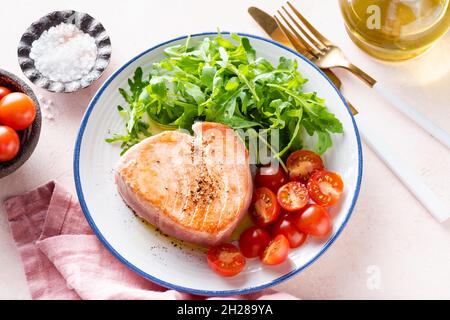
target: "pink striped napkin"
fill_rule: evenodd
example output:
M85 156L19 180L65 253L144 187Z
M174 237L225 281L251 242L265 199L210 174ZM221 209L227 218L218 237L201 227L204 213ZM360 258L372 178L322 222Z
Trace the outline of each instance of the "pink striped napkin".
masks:
M197 299L201 297L166 289L143 278L126 267L111 254L103 246L92 232L83 214L76 198L66 191L57 183L53 181L25 194L10 198L4 203L13 236L21 256L30 292L33 299ZM269 290L252 295L233 297L235 299L296 299L290 295Z

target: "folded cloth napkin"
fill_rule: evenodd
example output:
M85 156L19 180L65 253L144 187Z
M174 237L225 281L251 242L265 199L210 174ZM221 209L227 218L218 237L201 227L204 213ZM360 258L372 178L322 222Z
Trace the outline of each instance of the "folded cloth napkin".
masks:
M33 299L165 299L197 299L201 297L166 289L143 278L126 267L111 254L103 246L92 232L82 212L77 200L61 186L57 182L52 181L23 195L16 196L6 200L4 204L13 236L18 248L23 263L30 292ZM239 299L296 299L290 295L269 290L260 293L232 298Z

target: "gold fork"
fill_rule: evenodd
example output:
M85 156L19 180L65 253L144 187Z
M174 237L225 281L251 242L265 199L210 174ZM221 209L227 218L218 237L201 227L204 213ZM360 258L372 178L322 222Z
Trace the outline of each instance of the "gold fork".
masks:
M290 40L297 50L301 51L312 61L319 67L324 69L340 67L349 70L371 87L375 86L376 80L374 79L362 70L350 62L345 56L342 50L315 29L300 13L288 0L287 4L295 15L303 25L302 26L283 5L282 9L289 18L288 20L279 9L276 11L294 35ZM275 15L275 18L280 27L287 36L286 28ZM297 28L296 30L289 21L289 19Z
M323 69L343 68L351 72L366 83L370 87L375 89L387 99L391 104L433 136L450 150L450 135L404 101L386 87L378 82L361 69L351 63L346 57L341 49L335 45L328 39L315 29L301 13L289 2L286 2L291 11L282 6L283 13L279 9L277 12L281 20L276 15L274 17L278 25L285 35L290 41L297 51L305 56L319 67Z

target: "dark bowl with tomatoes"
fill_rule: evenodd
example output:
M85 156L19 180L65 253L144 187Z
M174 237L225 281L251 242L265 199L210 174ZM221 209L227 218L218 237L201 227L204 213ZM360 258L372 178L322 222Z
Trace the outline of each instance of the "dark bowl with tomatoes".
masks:
M7 71L0 69L0 87L4 87L14 92L20 92L25 94L33 100L36 108L36 115L34 121L27 129L17 132L20 139L20 149L17 155L12 160L4 162L0 162L0 179L14 172L26 162L32 154L38 142L40 134L42 120L39 102L33 91L25 82L15 75Z

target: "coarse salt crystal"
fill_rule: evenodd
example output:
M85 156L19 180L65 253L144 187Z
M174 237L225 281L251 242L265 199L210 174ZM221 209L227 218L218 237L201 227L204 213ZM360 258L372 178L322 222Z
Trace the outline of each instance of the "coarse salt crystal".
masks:
M43 32L39 39L33 42L30 54L30 58L34 60L36 69L52 81L69 82L81 79L88 74L93 68L95 64L97 56L97 47L94 38L82 31L73 24L62 23Z

